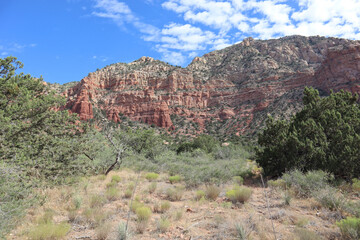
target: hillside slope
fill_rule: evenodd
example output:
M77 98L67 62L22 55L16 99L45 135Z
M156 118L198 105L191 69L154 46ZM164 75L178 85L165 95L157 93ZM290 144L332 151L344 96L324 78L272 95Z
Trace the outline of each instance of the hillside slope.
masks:
M306 86L314 86L325 96L332 90L346 89L352 92L360 93L360 42L335 38L290 36L272 40L255 40L251 38L244 39L241 43L197 57L185 68L175 66L145 56L129 64L117 63L91 73L67 91L68 101L66 107L79 114L82 120L92 119L99 110L105 111L108 118L116 122L121 122L124 115L133 120L156 125L180 133L195 132L248 133L252 133L262 126L267 114L288 116L301 106L302 89Z

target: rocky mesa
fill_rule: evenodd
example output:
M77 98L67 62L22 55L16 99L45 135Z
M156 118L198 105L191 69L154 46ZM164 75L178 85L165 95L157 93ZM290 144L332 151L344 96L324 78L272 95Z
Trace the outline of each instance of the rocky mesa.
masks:
M177 132L185 133L186 126L190 126L191 132L211 132L214 122L218 123L217 128L224 133L246 134L255 132L263 124L267 114L278 115L289 115L301 106L302 91L305 86L315 87L325 96L332 90L344 89L356 93L360 93L360 42L337 38L291 36L270 40L256 40L248 38L239 43L221 50L214 51L196 58L185 68L175 66L147 57L143 57L131 63L115 63L89 74L76 85L66 91L66 95L68 99L66 107L80 116L84 120L93 119L96 112L103 111L107 118L120 123L125 116L132 120L156 125Z

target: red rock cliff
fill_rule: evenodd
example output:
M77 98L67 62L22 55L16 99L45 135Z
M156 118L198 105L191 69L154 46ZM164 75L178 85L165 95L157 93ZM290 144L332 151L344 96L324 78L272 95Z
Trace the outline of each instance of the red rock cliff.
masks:
M80 115L81 119L91 119L94 115L94 109L105 111L108 118L116 122L122 121L120 116L124 115L134 120L167 128L186 123L193 123L197 130L211 129L210 125L214 122L221 122L220 131L229 132L250 132L257 129L263 122L267 113L276 114L284 113L289 114L298 109L301 104L302 91L305 86L314 86L323 94L328 94L331 89L337 90L342 89L354 92L360 93L360 42L334 38L292 36L273 40L260 41L249 38L240 43L221 50L211 52L201 57L196 57L190 65L185 68L175 67L148 57L143 57L138 60L128 64L122 63L113 64L90 74L67 92L68 100L67 107ZM176 126L179 131L183 131L182 126Z

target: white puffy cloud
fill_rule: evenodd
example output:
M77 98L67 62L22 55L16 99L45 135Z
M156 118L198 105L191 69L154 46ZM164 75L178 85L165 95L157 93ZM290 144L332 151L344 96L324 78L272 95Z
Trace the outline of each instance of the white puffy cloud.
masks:
M154 49L162 54L162 60L175 64L183 64L200 52L224 48L248 36L263 39L275 38L295 34L308 36L313 35L319 35L341 37L353 39L360 39L360 0L299 0L295 1L285 0L166 0L161 5L164 10L173 12L183 19L177 23L164 22L162 26L158 27L143 22L134 14L126 3L118 0L96 0L94 16L109 18L119 25L132 24L142 35L143 40L156 43ZM149 0L144 1L154 4L159 2Z

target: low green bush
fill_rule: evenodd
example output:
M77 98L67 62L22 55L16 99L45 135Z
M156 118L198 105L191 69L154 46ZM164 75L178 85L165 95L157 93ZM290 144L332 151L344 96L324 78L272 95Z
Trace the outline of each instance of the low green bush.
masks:
M159 175L159 174L151 172L152 173L147 173L145 176L145 178L149 181L154 181L158 179Z
M110 188L118 186L117 185L117 183L113 181L110 182L106 184L106 188Z
M151 213L152 213L150 208L145 206L143 206L136 209L137 220L140 221L148 221L150 219L151 215Z
M148 189L148 191L151 195L154 191L155 193L155 191L157 187L157 183L156 182L152 182L149 186Z
M360 193L360 180L356 178L355 178L353 179L352 180L352 187L353 191L358 192L356 193Z
M157 229L161 232L163 233L167 231L170 226L170 222L168 218L164 216L161 216L161 217L157 223Z
M333 176L323 171L319 170L314 171L310 171L305 174L298 170L294 170L284 174L282 178L287 186L291 186L291 187L295 192L297 196L302 197L311 197L312 193L321 189L323 189L329 186L329 182L335 178Z
M48 223L44 223L40 224L32 229L28 234L28 237L33 240L44 240L59 239L64 238L69 231L70 231L71 227L69 224L65 223L55 224L50 222Z
M196 190L195 196L195 200L198 201L203 198L205 198L205 192L202 190L198 190L197 192Z
M360 218L357 218L349 217L347 218L342 220L336 223L336 225L340 228L341 234L343 239L350 240L355 240L360 239Z
M286 184L285 180L284 180L280 178L276 180L271 180L267 181L267 185L272 188L286 189Z
M180 182L181 181L181 177L178 175L174 175L176 176L171 176L170 175L169 180L171 184Z
M234 183L239 185L243 185L244 179L240 176L234 176L233 179Z
M247 187L241 186L242 187L236 186L234 186L233 189L226 192L226 197L228 198L234 203L238 202L243 203L249 200L250 197L252 193L251 189Z
M113 201L119 199L120 197L120 193L119 189L115 187L110 187L112 188L107 188L106 191L105 195L106 197L109 201Z
M121 177L117 175L113 175L111 179L111 182L114 182L119 183L121 181Z
M103 206L106 202L106 198L102 195L92 195L90 198L90 202L89 204L91 208L94 208Z

